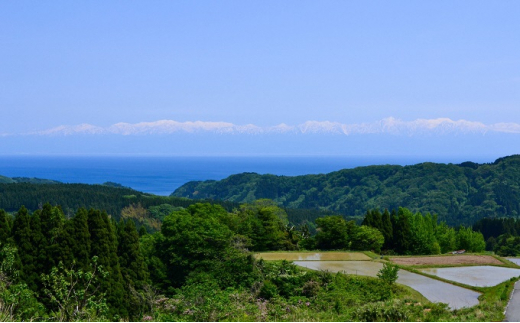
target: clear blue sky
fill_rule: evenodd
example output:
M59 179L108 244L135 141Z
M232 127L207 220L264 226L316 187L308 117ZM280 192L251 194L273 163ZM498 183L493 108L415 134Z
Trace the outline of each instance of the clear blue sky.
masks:
M282 123L297 125L310 120L357 124L392 117L407 121L440 118L461 119L489 124L505 122L520 123L520 1L238 1L1 1L0 7L0 132L13 134L40 131L63 125L89 124L105 128L118 122L135 123L161 120L192 121L222 121L240 125L251 123L261 127L272 126Z

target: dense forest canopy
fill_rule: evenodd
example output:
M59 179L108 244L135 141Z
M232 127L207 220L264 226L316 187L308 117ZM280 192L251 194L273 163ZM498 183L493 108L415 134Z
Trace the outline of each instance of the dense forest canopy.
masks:
M160 229L160 224L164 217L179 208L188 206L202 201L184 198L159 196L140 192L114 183L108 182L102 185L78 184L67 184L45 180L34 180L18 183L9 178L9 183L0 183L0 208L8 212L16 212L21 205L32 211L36 210L47 202L56 205L60 205L66 216L72 217L79 208L93 208L106 211L113 219L132 219L141 224L146 224L148 231L156 231ZM316 218L335 213L326 210L306 209L285 209L290 223L295 225L308 224L312 233L316 228L313 224ZM222 205L228 211L238 208L240 204L235 202L206 200L205 202ZM350 220L355 220L360 223L363 217L346 217Z
M394 166L390 165L362 167L342 170L326 174L297 176L292 177L246 173L234 175L220 181L189 182L176 190L171 196L199 199L213 199L242 203L264 198L271 199L283 207L298 209L319 209L350 216L363 216L367 209L381 208L396 209L401 206L416 212L437 214L439 218L451 225L470 225L479 219L486 217L518 217L520 213L520 154L498 159L493 164L478 164L470 162L459 164L447 164L425 163L409 166Z
M140 320L151 321L206 320L213 321L226 320L245 321L250 314L257 320L297 319L290 311L299 311L307 317L320 314L325 321L340 317L346 320L367 320L373 317L372 303L391 301L381 311L398 311L389 319L418 318L425 319L429 312L421 311L413 314L393 302L396 295L406 295L406 291L395 285L397 267L385 266L378 279L303 270L288 262L267 263L254 257L251 251L300 250L312 249L331 250L370 250L378 252L384 249L403 254L435 254L462 247L470 251L481 251L485 245L482 235L466 228L452 229L430 215L415 214L404 208L382 214L375 209L366 213L362 226L338 216L324 216L316 219L317 235L311 235L306 225L296 227L290 224L286 212L271 200L258 200L228 211L219 204L197 203L182 207L160 206L155 212L166 212L159 231L149 234L136 226L140 219L127 214L142 212L143 206L133 205L133 210L123 209L119 222L101 210L80 208L72 217L66 217L61 207L46 203L33 212L22 206L13 216L0 209L0 305L0 316L9 321L20 320L59 321ZM442 304L434 315L449 315L448 309ZM268 315L262 308L270 308Z
M131 205L140 205L145 208L167 204L174 207L186 207L200 201L196 201L183 198L159 196L140 192L132 189L108 183L104 185L74 184L52 183L54 184L44 183L22 182L20 183L6 183L0 184L0 208L10 212L15 212L23 204L28 210L36 210L46 203L56 205L60 205L66 215L70 217L80 208L93 208L105 211L114 218L118 220L123 209ZM210 203L217 203L224 206L228 211L239 205L237 203L229 202L212 202Z

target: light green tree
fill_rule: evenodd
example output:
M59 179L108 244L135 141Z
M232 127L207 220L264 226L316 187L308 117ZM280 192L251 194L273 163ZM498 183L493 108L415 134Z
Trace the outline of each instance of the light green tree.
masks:
M74 269L74 265L69 268L65 267L61 261L57 267L53 267L50 274L42 274L42 280L44 287L44 293L50 302L54 307L52 311L52 320L63 322L64 321L103 321L107 319L106 315L108 311L108 307L105 300L105 295L99 291L99 278L108 276L108 272L104 271L102 267L97 265L97 257L92 258L91 271L78 270Z

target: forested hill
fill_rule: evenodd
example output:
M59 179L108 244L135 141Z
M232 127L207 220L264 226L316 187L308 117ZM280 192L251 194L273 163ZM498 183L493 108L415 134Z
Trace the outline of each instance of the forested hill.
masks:
M61 182L53 180L36 178L20 177L14 177L12 178L0 175L0 183L22 183L43 184L60 184Z
M499 159L491 164L478 164L471 162L459 164L447 164L425 163L409 166L397 166L391 165L360 167L352 169L346 169L326 174L297 176L293 177L245 173L234 175L220 181L189 182L176 190L171 196L199 199L217 199L241 203L263 198L271 199L287 208L315 208L324 209L346 215L361 216L369 209L394 209L400 206L425 213L435 213L449 224L471 224L482 217L511 217L520 215L520 154Z
M23 183L0 183L0 209L10 212L16 211L23 205L30 210L36 210L42 207L43 204L48 203L61 206L66 215L71 216L80 208L91 208L104 210L115 219L118 220L123 209L133 205L138 205L141 207L146 208L168 204L175 207L186 207L197 202L183 198L159 196L140 192L132 189L120 186L114 183L107 183L103 185L75 184L65 184L61 183L45 184ZM230 210L238 205L234 203L228 202L215 202L222 205L225 209Z

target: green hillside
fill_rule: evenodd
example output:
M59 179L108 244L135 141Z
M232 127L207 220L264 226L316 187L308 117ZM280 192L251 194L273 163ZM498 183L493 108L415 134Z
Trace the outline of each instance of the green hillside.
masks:
M299 209L320 209L351 216L362 216L368 208L394 209L400 206L406 207L416 212L439 214L439 220L443 220L450 224L471 224L482 217L516 217L520 215L520 154L499 159L491 164L478 164L471 162L452 164L423 163L410 166L383 165L345 169L327 174L295 176L260 175L255 173L245 173L234 175L220 181L189 182L176 190L171 196L198 199L217 199L241 203L263 198L272 199L284 207Z
M8 177L2 176L0 174L0 183L14 183L16 182L12 179Z
M131 205L139 205L145 208L167 204L176 207L186 207L197 202L183 198L159 196L140 192L129 188L106 185L71 184L0 183L0 208L10 212L16 212L22 204L30 210L38 210L43 204L48 203L61 206L66 215L70 216L76 212L79 208L92 208L104 210L114 218L119 219L123 209ZM235 203L225 202L217 202L229 210L237 206Z
M36 178L20 177L15 177L11 178L4 176L0 175L0 184L19 183L43 184L60 184L61 182L53 180Z

